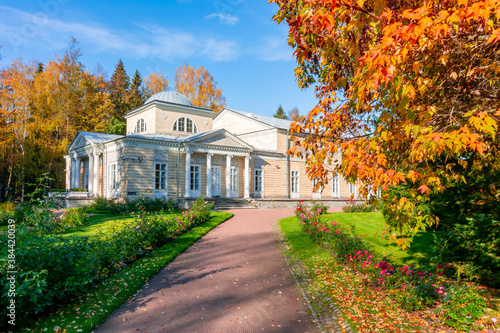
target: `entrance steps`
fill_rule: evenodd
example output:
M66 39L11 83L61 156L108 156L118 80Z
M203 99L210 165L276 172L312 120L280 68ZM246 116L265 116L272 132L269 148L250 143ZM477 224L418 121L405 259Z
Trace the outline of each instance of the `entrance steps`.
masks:
M257 209L257 206L255 204L253 199L235 198L215 198L211 200L214 202L213 210L221 210L242 209Z

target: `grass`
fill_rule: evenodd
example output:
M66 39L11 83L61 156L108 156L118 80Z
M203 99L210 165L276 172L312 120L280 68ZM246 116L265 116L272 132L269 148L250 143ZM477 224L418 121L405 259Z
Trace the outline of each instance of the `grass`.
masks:
M404 251L396 243L389 243L386 237L382 237L382 231L385 227L385 222L381 212L369 212L367 213L332 213L323 215L322 218L325 221L334 221L339 223L344 226L353 227L355 233L362 236L372 247L374 252L381 256L386 256L393 259L396 263L403 264L414 264L426 262L433 254L431 249L434 242L434 237L432 232L420 232L414 237L410 247Z
M111 236L113 232L121 229L134 221L134 215L128 214L119 215L113 214L100 214L90 216L85 226L59 234L65 237L74 238L84 237L106 239ZM162 214L163 217L173 217L178 216L178 214Z
M147 256L135 262L128 267L115 274L87 293L37 322L31 329L25 327L22 332L55 332L58 327L69 332L91 332L97 325L101 323L114 311L130 298L155 275L177 256L187 249L208 232L231 217L233 213L221 212L212 212L210 220L195 227L188 232L178 237L174 240L155 250ZM106 225L112 221L110 216L95 220L94 225L102 224ZM89 234L94 229L89 229Z
M349 268L337 263L331 256L329 252L313 242L301 229L300 224L294 216L280 221L279 225L288 244L288 250L284 251L285 256L299 259L302 267L306 268L309 274L307 278L308 284L304 287L316 312L323 318L331 318L335 316L335 308L339 309L343 316L336 321L341 325L349 324L354 332L376 331L381 332L421 332L430 331L427 322L416 314L407 312L398 307L387 293L369 285L363 280L363 276ZM344 213L346 219L340 214L328 214L335 217L337 222L349 220L350 215L365 214L364 218L378 215L371 213ZM358 222L363 221L368 224L364 219L358 219ZM358 228L359 232L364 228Z
M287 239L293 244L294 252L294 256L302 262L308 269L312 269L313 267L311 259L325 260L330 258L331 256L329 252L313 242L310 237L304 237L304 233L301 228L299 222L298 224L295 216L284 219L280 221L280 227L285 234Z

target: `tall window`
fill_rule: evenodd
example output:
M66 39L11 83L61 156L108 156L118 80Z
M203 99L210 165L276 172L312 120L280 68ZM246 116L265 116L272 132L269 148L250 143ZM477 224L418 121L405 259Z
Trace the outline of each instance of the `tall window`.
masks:
M198 133L198 129L195 123L190 119L186 117L181 117L175 121L173 128L174 131L185 132L194 133Z
M294 193L298 193L299 191L299 171L297 170L292 170L291 173L291 191Z
M118 181L117 164L115 163L111 164L110 163L107 167L108 185L108 189L110 190L114 190L118 189L119 186Z
M355 183L351 183L349 184L350 194L354 194L355 197L357 194L357 185Z
M155 189L160 190L165 190L167 185L167 164L163 163L156 163L155 168Z
M339 176L337 175L333 177L332 182L332 195L334 198L338 198L340 197L339 188Z
M134 129L134 133L141 133L146 131L146 123L144 119L142 118L140 118L137 122L135 127Z
M237 167L231 167L231 191L236 192L238 189L238 171Z
M191 168L191 173L190 178L191 176L191 182L190 189L193 191L200 191L200 166L198 165L192 165Z
M262 190L262 170L260 169L255 169L254 171L255 175L254 180L255 180L254 185L254 191L257 192L261 192Z

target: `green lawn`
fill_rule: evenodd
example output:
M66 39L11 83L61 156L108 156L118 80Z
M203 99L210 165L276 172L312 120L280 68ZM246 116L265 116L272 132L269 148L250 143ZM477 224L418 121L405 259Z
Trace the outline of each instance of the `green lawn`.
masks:
M295 216L293 216L281 220L279 224L286 237L293 245L294 250L293 253L308 269L312 269L314 260L312 259L325 260L330 258L331 256L329 252L313 242L310 237L306 237L304 232L302 230L300 224Z
M381 236L385 226L385 222L381 212L371 212L369 213L332 213L321 216L324 221L334 221L346 226L353 227L356 234L361 235L372 245L374 252L382 256L393 257L396 262L402 264L402 263L409 264L423 263L433 256L431 249L435 238L431 232L420 232L414 237L410 247L404 251L395 243L389 244L387 238Z
M121 229L134 221L134 215L128 214L119 215L115 214L99 214L90 216L88 221L84 227L72 230L61 234L63 236L73 238L84 237L105 239L111 236L113 232ZM160 215L167 218L171 217L174 218L180 214L164 214Z

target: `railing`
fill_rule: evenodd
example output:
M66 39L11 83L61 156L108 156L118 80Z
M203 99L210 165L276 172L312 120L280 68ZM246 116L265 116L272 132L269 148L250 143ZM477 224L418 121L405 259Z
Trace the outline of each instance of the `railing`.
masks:
M88 191L69 191L67 196L70 197L77 198L82 197L80 198L85 198L89 196L89 195Z

